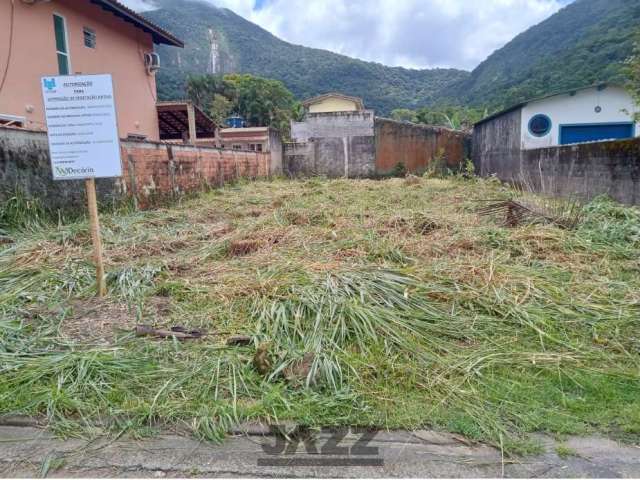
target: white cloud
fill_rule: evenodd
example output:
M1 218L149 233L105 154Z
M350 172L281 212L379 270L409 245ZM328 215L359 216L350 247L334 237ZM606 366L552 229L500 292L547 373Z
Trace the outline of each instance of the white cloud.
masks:
M219 6L227 7L285 40L298 44L335 51L347 55L390 65L420 68L437 67L453 67L471 69L522 31L555 13L568 0L326 0L267 0L259 10L254 8L255 0L208 0ZM125 0L128 4L139 0Z

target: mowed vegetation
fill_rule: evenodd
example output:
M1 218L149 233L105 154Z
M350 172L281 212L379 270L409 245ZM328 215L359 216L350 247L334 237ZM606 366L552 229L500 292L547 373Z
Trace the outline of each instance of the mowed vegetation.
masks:
M425 179L265 181L228 186L166 208L151 211L110 213L102 216L110 297L95 300L90 237L87 222L44 226L31 224L9 233L15 242L0 246L0 412L38 415L62 435L151 434L165 428L185 429L207 440L222 440L227 429L244 421L293 422L310 426L352 425L388 428L437 428L495 444L510 452L527 452L536 447L526 434L547 431L557 435L599 433L636 442L640 437L640 212L601 198L585 207L579 226L571 231L544 224L502 227L502 219L477 215L483 199L510 199L515 193L495 180ZM137 324L205 330L208 336L187 342L134 336ZM251 335L252 345L227 346L228 337Z

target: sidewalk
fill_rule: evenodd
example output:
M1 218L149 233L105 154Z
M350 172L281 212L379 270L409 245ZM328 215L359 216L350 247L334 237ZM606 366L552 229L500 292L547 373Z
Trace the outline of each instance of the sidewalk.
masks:
M571 455L561 459L556 453L557 444L551 439L541 437L547 453L533 457L503 460L500 451L487 446L471 444L456 436L428 431L406 432L379 432L368 445L357 444L361 436L350 434L331 451L339 455L306 454L301 440L297 455L269 455L279 448L274 436L261 434L260 430L230 437L223 445L200 442L196 439L169 434L143 440L102 440L90 442L78 439L63 441L38 428L28 427L0 426L0 476L5 477L36 477L44 473L51 477L209 477L494 477L532 477L549 478L586 477L591 478L640 477L640 447L620 445L612 441L595 437L570 439L563 443L563 449ZM323 431L307 444L308 448L326 452L331 435ZM366 466L343 466L353 463ZM347 447L352 450L334 450Z

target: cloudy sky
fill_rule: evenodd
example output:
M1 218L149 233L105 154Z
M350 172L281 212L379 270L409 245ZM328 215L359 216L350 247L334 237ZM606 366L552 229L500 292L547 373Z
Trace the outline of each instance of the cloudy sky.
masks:
M387 65L418 68L447 67L471 69L519 33L550 16L572 0L206 0L216 5L229 8L287 41L298 44L325 49L362 59L380 62ZM123 0L133 8L139 8L142 3L150 0Z

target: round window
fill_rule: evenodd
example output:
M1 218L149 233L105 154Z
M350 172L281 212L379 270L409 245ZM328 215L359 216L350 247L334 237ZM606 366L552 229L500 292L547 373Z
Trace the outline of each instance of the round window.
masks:
M548 134L551 130L552 124L551 120L547 115L539 114L532 117L529 123L529 130L531 134L537 137L542 137Z

